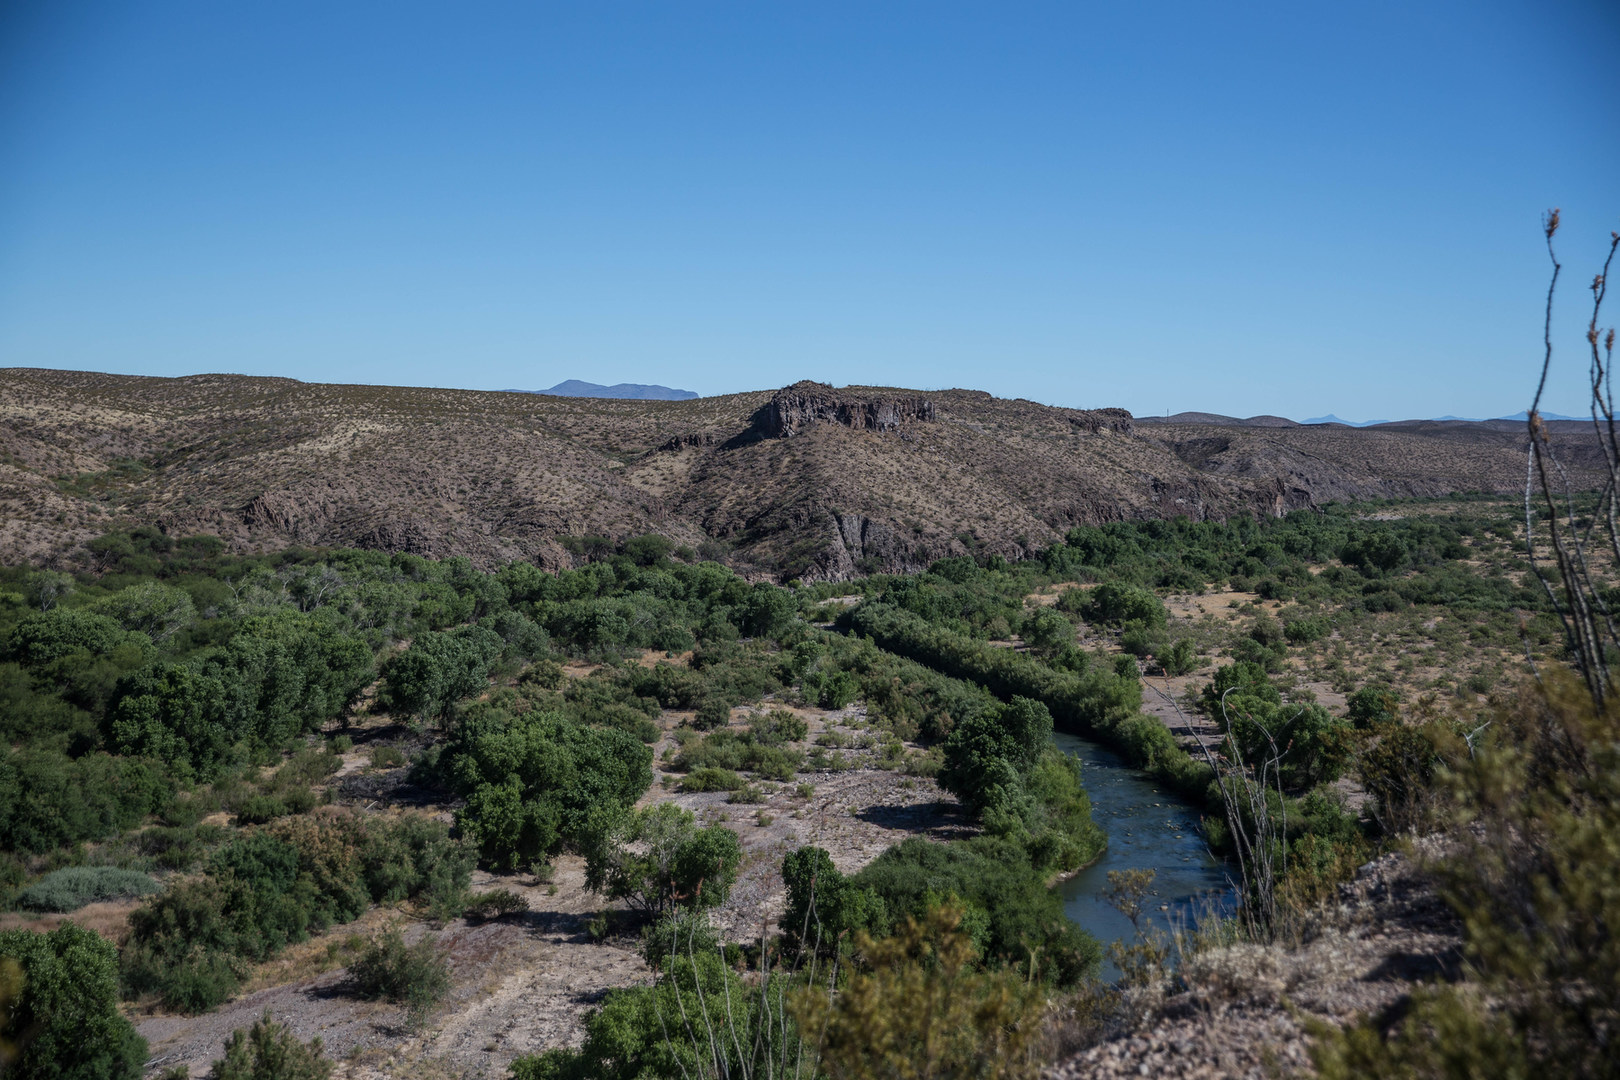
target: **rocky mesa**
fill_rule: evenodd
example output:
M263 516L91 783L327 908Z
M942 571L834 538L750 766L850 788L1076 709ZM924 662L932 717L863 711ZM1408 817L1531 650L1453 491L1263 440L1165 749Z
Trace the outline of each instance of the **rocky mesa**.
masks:
M146 523L174 533L210 531L245 549L334 544L470 559L481 566L519 558L557 567L570 561L568 537L600 536L615 541L652 531L763 578L818 580L920 568L940 557L974 551L1021 557L1078 524L1177 516L1275 515L1339 500L1515 491L1524 481L1525 434L1496 425L1447 423L1362 428L1134 421L1124 409L1065 409L963 389L933 392L801 382L780 390L680 401L622 400L438 389L333 385L227 375L163 379L33 369L0 370L0 548L7 559L66 559L83 541L110 528ZM1565 457L1578 483L1591 468L1571 444Z

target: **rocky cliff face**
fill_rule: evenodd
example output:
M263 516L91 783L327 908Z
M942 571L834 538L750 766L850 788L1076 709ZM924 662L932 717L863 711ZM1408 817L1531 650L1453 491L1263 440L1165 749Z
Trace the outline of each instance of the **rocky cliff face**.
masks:
M788 438L815 424L833 424L859 430L894 431L909 423L932 423L936 418L935 402L924 396L886 396L868 395L848 390L838 391L826 384L802 381L775 393L770 402L755 415L755 427L765 438Z

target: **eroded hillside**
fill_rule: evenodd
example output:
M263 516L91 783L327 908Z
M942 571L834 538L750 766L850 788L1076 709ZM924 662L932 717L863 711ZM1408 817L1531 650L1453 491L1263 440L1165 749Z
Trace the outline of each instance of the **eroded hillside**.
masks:
M0 558L60 559L86 539L115 526L150 522L171 533L212 532L245 550L292 545L337 545L469 558L481 566L521 558L557 567L570 559L559 538L598 534L616 540L650 531L727 556L735 564L778 579L842 579L863 570L912 570L971 549L1017 556L1050 542L1074 524L1171 516L1269 515L1332 501L1516 489L1524 477L1523 434L1482 425L1348 427L1136 423L1123 409L1072 410L957 389L935 393L803 383L781 390L673 402L544 397L518 393L336 385L225 375L162 379L26 369L0 371Z

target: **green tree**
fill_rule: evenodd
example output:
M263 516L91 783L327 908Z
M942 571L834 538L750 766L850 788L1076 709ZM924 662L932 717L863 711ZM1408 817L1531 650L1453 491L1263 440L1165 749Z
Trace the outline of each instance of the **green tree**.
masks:
M13 629L5 649L5 658L14 659L26 667L38 668L76 652L94 655L105 654L126 643L136 642L149 648L151 642L144 635L125 630L114 618L84 610L54 607L49 610L24 617Z
M163 643L178 630L196 619L196 609L192 597L185 590L155 581L145 581L127 587L94 603L89 610L114 618L125 630L142 632L154 642Z
M1088 622L1118 624L1137 621L1149 627L1161 627L1165 625L1167 617L1163 603L1151 591L1135 586L1111 582L1107 582L1092 589L1081 606L1081 614Z
M24 930L0 931L0 956L16 961L22 972L22 992L10 1008L10 1030L23 1036L22 1050L7 1074L25 1080L133 1080L141 1076L148 1045L118 1010L117 952L112 944L94 933L69 922L48 934Z
M225 688L219 679L201 674L190 666L162 662L130 675L120 682L107 718L108 742L121 754L152 757L205 780L212 779L231 758L234 745L247 733L229 728Z
M586 886L615 900L624 899L649 916L658 917L681 907L713 907L724 903L734 882L741 857L741 845L735 833L721 824L699 829L691 812L669 802L625 812L599 815L583 844L587 859Z
M944 766L939 775L940 784L976 812L1017 799L1022 790L1022 778L1049 743L1053 727L1051 714L1043 703L1028 698L1014 697L1010 703L963 720L952 732L944 747Z
M461 827L480 847L484 858L495 866L517 867L550 857L563 843L577 841L594 814L629 809L650 786L652 751L628 732L580 725L561 713L535 711L513 719L493 710L467 716L443 756L451 783L469 799L456 818Z
M407 651L392 659L386 671L384 688L394 709L418 715L440 715L456 701L486 687L489 669L507 645L498 634L481 626L463 626L447 632L431 632L420 635Z
M783 861L782 875L787 895L787 908L779 923L789 954L805 948L829 953L852 944L854 932L887 925L888 921L882 900L873 889L857 885L836 869L827 850L805 845L788 854Z

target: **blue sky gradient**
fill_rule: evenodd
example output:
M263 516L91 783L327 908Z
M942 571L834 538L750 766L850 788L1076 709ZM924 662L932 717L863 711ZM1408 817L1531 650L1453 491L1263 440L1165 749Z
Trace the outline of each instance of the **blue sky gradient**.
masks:
M1532 393L1547 269L1537 217L1549 205L1564 209L1559 365L1546 406L1580 411L1585 288L1620 217L1620 5L1592 0L1331 4L314 4L13 2L0 14L0 364L164 375L227 371L329 381L496 388L548 386L566 378L663 383L714 394L813 379L935 388L960 385L1062 405L1358 418L1515 413Z

